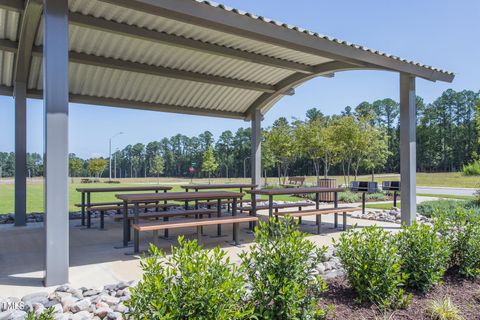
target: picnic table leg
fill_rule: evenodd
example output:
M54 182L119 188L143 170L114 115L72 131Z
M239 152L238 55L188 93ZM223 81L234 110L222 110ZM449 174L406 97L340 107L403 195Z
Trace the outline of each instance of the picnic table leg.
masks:
M165 229L164 232L164 238L167 239L169 238L169 229ZM166 222L170 221L169 220L169 219L166 215L164 218L163 216L163 221Z
M334 192L334 208L338 208L338 192ZM338 213L335 213L335 218L334 227L335 229L338 228Z
M130 239L130 230L128 216L128 205L127 201L124 201L123 216L123 246L126 247L128 246L128 242Z
M85 193L83 192L81 192L81 226L85 226Z
M250 215L253 216L257 216L256 209L256 194L252 192L251 195L251 208ZM249 229L253 231L255 227L255 222L253 221L254 222L249 222Z
M343 212L343 231L346 231L347 229L347 212Z
M186 210L188 210L189 201L188 203L187 199L184 203L185 209ZM185 192L189 192L189 189L188 188L184 189L187 191Z
M320 234L321 232L321 224L322 222L321 215L316 215L316 220L317 230L317 234Z
M269 217L272 217L273 215L273 195L269 195Z
M201 235L205 234L203 232L203 226L199 226L201 227L197 228L197 233L199 229L200 231L200 235ZM198 200L195 200L195 210L198 210L199 208L199 204ZM195 218L202 219L203 217L203 215L199 214L200 215L195 215ZM198 192L197 190L196 192Z
M90 192L87 192L87 228L90 228L91 226L91 211L89 210L91 203L91 197Z
M134 232L134 252L135 254L139 253L139 245L140 247L139 240L139 231L135 229ZM135 203L134 206L134 224L137 224L139 219L139 210L138 203Z
M217 202L217 217L220 218L222 214L221 209L221 199L218 199ZM222 228L221 224L218 224L217 227L217 236L220 237L222 236Z
M239 223L234 223L233 226L233 239L234 245L239 245ZM237 214L237 198L233 198L232 207L232 216L236 216Z
M103 211L100 211L100 229L103 230L104 230L104 219L105 211L101 210Z

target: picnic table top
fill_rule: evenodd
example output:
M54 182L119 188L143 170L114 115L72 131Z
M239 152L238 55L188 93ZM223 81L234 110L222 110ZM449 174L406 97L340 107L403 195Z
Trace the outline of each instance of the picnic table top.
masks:
M137 194L119 194L115 195L118 199L128 202L159 201L172 200L214 200L223 199L240 198L244 196L244 194L239 192L219 191L211 191L209 192L181 192L159 193Z
M196 185L193 184L189 185L182 185L181 188L186 189L195 189L199 190L210 189L229 189L250 188L254 188L258 185L252 184L202 184Z
M291 188L287 189L285 188L263 189L247 190L246 192L255 194L266 195L274 195L297 194L315 193L330 192L341 192L345 191L345 188L336 188L316 187L307 187L303 188Z
M162 190L162 191L166 190L170 190L173 188L169 186L165 186L153 185L151 186L137 186L131 187L133 186L127 187L91 187L77 188L76 191L81 192L120 192L149 191Z

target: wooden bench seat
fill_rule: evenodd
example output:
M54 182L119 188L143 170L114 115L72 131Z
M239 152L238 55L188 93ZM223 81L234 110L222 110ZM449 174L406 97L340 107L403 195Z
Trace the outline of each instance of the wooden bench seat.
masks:
M292 208L299 208L299 212L303 207L312 206L316 205L314 203L300 202L297 202L293 203L287 203L279 204L276 203L272 206L276 213L279 209ZM268 204L264 205L258 205L256 206L256 210L268 210L269 208ZM247 207L243 207L239 208L239 210L244 211L248 211L248 212L252 211L252 207L250 206L245 206Z
M217 201L205 201L203 202L198 202L199 205L206 205L215 206L217 205ZM226 204L230 205L234 202L231 200L223 200L220 202L222 206ZM237 202L237 206L238 205L242 203L250 202L250 200L238 200Z
M164 204L158 203L160 204L153 204L139 205L138 208L141 209L160 208L160 209L181 206L180 204ZM104 211L119 210L123 209L123 206L95 206L93 207L89 207L85 209L88 211ZM127 207L130 209L134 208L134 206L130 205Z
M117 205L121 205L124 203L120 201L116 201L118 202L102 202L92 203L91 202L90 207L101 206L108 206ZM75 204L76 207L82 207L82 204L80 203ZM85 206L86 207L87 207L86 203Z
M183 210L155 212L140 213L138 218L143 220L157 218L167 218L163 220L168 222L168 218L173 217L190 216L197 215L199 216L215 214L217 210L211 210L206 209L202 210ZM114 217L114 221L119 221L124 219L123 215ZM135 218L133 214L129 214L126 219L133 220Z
M299 218L307 216L316 216L317 233L320 234L321 224L321 215L335 213L334 227L337 228L338 226L338 213L343 213L343 230L346 230L347 224L347 213L350 212L358 211L358 208L350 207L344 207L342 208L333 208L317 209L297 211L287 212L275 212L274 214L278 219L278 216L283 216L281 217L289 216L294 218L297 217Z
M195 227L197 228L197 235L199 242L202 234L202 226L216 225L233 224L233 240L236 246L240 243L238 238L239 232L239 223L254 222L258 221L257 217L246 215L237 215L235 216L228 216L203 219L192 219L175 221L159 222L144 224L133 224L134 234L134 252L139 253L139 233L144 232L153 231L154 243L157 243L158 237L158 231L162 230Z

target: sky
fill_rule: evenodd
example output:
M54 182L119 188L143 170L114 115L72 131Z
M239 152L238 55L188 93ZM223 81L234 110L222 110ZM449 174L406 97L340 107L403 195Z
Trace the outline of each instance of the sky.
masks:
M456 77L453 83L435 83L420 79L417 80L417 95L422 96L426 102L431 102L449 87L458 90L468 89L478 91L480 87L479 79L480 71L480 43L479 38L480 0L361 0L298 0L292 1L280 0L221 0L220 3L333 37L359 44L378 50L454 72ZM75 104L70 104L69 129L69 151L83 158L108 156L108 139L121 131L125 134L113 138L113 150L138 142L147 143L180 133L190 136L197 135L206 130L211 131L217 138L222 131L248 127L249 123L244 121L213 118ZM306 110L315 107L327 115L338 113L347 106L354 107L363 101L372 101L389 97L398 100L399 92L399 74L377 71L351 71L336 74L334 78L320 78L312 80L297 88L294 96L286 96L266 114L262 127L268 127L279 116L303 118ZM43 103L39 100L28 100L28 152L43 153ZM0 151L14 151L14 105L12 97L0 97Z

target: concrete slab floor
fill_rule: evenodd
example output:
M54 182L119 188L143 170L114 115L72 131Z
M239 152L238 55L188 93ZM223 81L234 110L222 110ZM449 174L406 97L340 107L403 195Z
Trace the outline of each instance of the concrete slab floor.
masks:
M95 219L92 229L84 229L77 226L79 221L70 221L70 284L76 287L82 287L95 288L121 281L141 280L142 272L139 265L140 257L124 254L133 251L132 247L121 249L113 249L122 243L122 224L107 218L104 232L98 229L99 221ZM43 287L44 249L44 231L42 223L36 223L21 228L5 225L0 226L0 297L21 297L30 293L42 291L54 291L54 287L47 288ZM238 253L248 250L254 236L247 230L247 224L240 226L241 232L240 237L242 245L238 246L231 246L232 227L226 225L222 227L224 237L218 238L212 236L216 234L216 226L205 227L202 242L206 248L221 246L234 263L239 261ZM332 245L332 238L338 238L342 231L342 220L339 214L339 229L333 229L334 214L322 216L322 235L311 234L307 238L319 245ZM177 236L183 234L189 239L196 239L195 228L187 229L170 230L171 240L159 240L159 246L169 253L171 246L177 244ZM401 226L392 223L355 219L348 217L348 227L356 224L360 227L376 224L390 230L398 230ZM300 229L308 233L316 232L315 217L305 217ZM151 239L151 233L141 234L141 249L146 250ZM262 219L266 219L266 212L261 212Z

